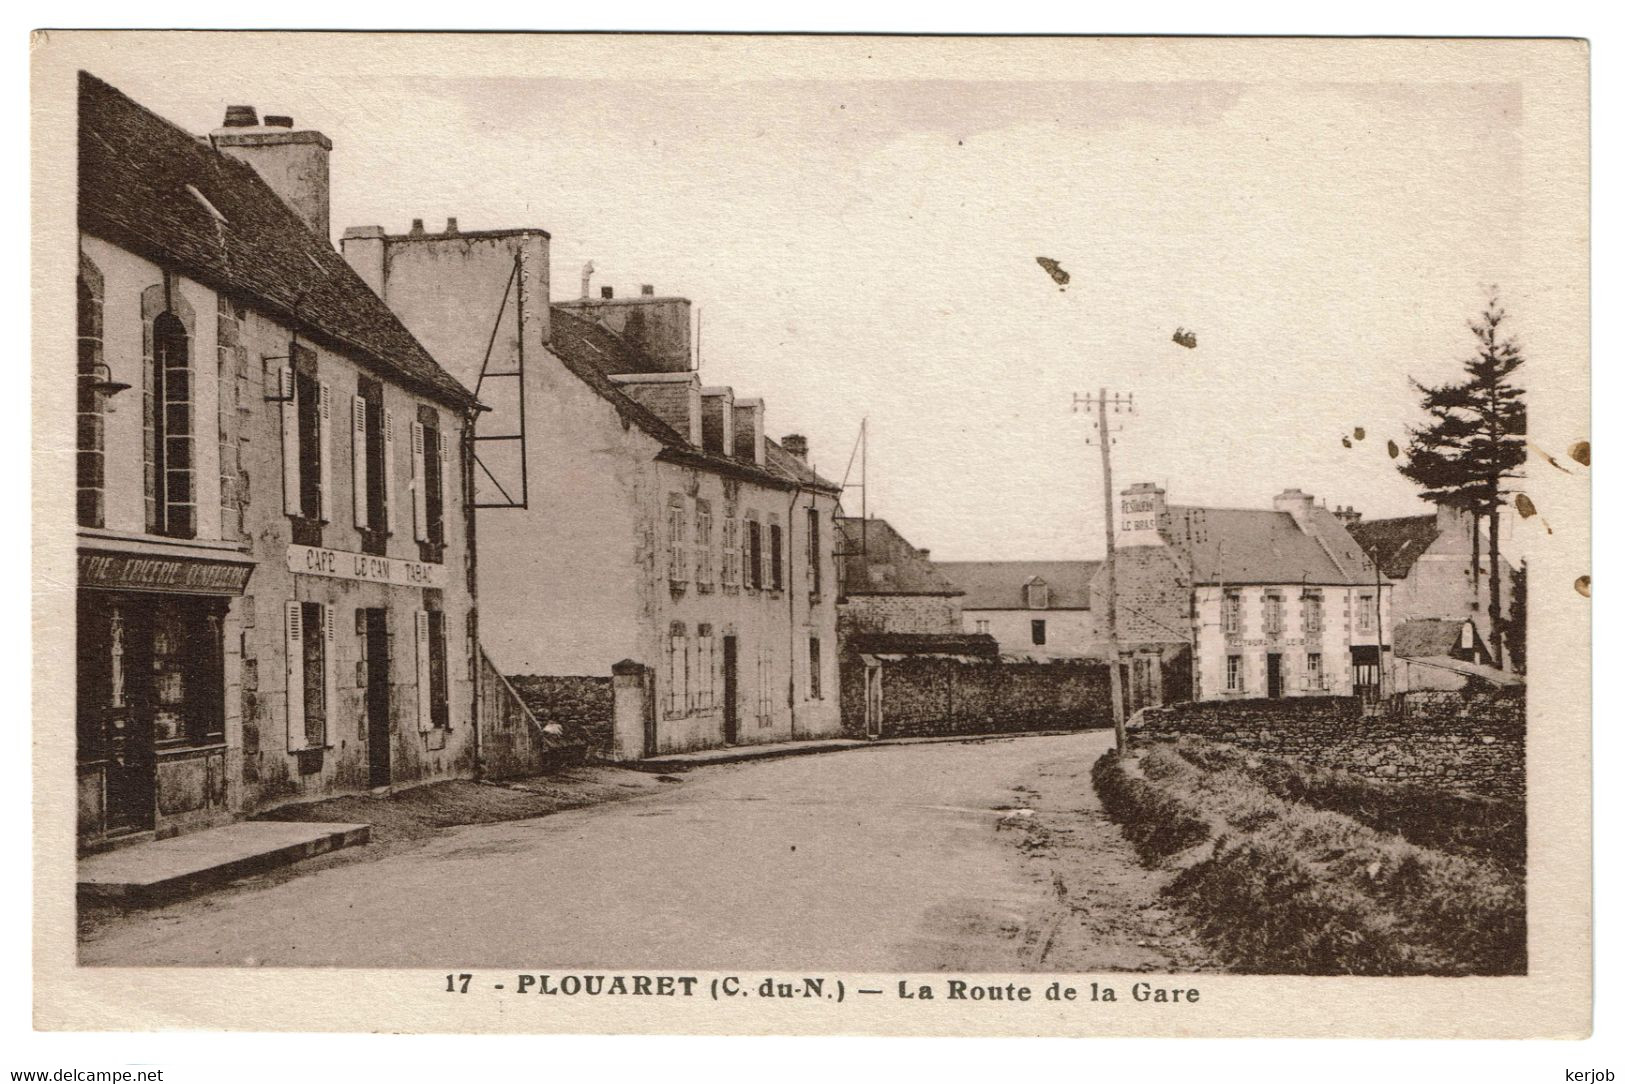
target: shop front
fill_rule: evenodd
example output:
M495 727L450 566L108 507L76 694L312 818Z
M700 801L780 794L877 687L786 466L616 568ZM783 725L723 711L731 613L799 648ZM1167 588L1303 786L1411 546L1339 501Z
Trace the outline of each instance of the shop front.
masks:
M83 850L132 839L160 837L229 819L226 708L226 638L232 600L241 596L254 565L240 554L133 552L80 546L77 606L77 742L79 841Z

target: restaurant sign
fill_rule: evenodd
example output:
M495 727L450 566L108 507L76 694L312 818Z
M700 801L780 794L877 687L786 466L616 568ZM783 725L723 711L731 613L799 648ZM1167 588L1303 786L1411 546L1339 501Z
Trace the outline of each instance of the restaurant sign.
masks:
M347 551L300 545L289 545L287 549L287 566L291 573L353 580L377 582L410 587L444 588L447 579L444 564L412 561Z
M78 558L79 583L81 587L109 590L127 590L200 595L233 596L242 595L254 566L248 563L129 554L81 551Z

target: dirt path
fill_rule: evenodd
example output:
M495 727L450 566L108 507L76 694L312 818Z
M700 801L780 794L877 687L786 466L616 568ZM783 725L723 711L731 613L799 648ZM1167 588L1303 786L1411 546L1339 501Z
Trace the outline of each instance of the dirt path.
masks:
M1049 909L1035 929L1041 932L1030 961L1032 969L1066 972L1119 971L1178 973L1222 971L1225 965L1196 939L1186 918L1166 905L1160 892L1174 874L1146 868L1101 808L1089 777L1094 760L1110 746L1110 734L1101 735L1089 755L1064 757L1039 764L1030 779L1013 788L1011 805L1018 808L1005 822L1033 880L1050 888Z

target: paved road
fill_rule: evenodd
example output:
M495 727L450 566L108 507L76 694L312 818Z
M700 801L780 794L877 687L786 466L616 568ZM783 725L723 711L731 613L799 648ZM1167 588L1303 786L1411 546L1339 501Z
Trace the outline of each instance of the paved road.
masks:
M1011 813L1046 767L1068 765L1066 788L1087 787L1086 767L1108 745L1109 735L1095 734L890 746L700 769L657 795L530 820L457 828L376 860L337 864L277 883L235 889L100 924L80 946L81 963L118 965L421 966L684 969L1019 970L1041 967L1042 940L1054 940L1055 878L1020 843L1030 816ZM1113 879L1143 877L1121 850Z

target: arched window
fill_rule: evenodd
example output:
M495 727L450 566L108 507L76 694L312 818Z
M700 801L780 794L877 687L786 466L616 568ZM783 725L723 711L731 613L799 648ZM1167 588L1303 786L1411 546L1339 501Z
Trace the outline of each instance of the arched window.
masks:
M104 376L102 334L102 276L91 262L81 257L77 288L77 329L78 341L77 364L77 518L80 526L101 527L105 525L105 483L103 397L101 386Z
M154 318L151 328L152 348L148 404L147 455L149 490L149 529L155 533L186 538L195 537L197 522L190 343L185 325L173 312L165 310Z

